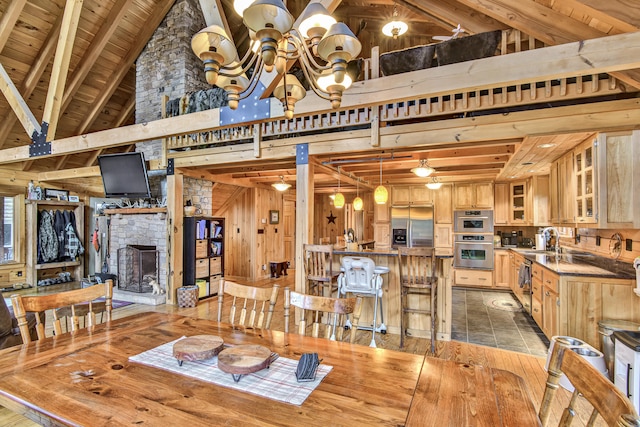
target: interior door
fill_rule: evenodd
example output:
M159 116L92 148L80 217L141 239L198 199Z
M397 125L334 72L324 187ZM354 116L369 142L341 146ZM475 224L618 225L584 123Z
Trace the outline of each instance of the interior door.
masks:
M289 269L295 269L295 201L285 199L283 203L284 247L284 255L286 260L290 262Z

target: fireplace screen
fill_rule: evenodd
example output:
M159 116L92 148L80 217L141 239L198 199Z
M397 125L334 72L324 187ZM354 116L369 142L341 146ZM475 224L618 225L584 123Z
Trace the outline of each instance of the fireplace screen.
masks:
M118 249L117 253L118 271L118 289L141 293L145 293L152 292L153 288L151 281L157 279L158 275L159 259L158 252L155 246L127 245L126 247Z

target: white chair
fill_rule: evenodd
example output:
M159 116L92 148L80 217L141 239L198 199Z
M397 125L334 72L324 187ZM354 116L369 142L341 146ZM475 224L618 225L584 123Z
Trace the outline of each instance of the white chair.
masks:
M339 294L344 295L349 293L356 296L374 298L373 325L370 327L358 326L359 329L372 331L372 339L369 347L376 347L375 336L376 331L386 335L386 327L384 323L384 317L382 303L383 292L382 287L383 281L381 276L376 270L375 262L372 259L364 257L344 257L342 260L342 272L338 278L338 282ZM377 320L378 309L380 310L381 322L378 327ZM351 327L348 319L344 327Z

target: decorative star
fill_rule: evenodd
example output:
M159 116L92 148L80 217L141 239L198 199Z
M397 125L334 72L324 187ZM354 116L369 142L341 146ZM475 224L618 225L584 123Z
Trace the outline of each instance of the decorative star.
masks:
M330 215L326 217L328 220L328 224L332 224L331 223L335 224L335 219L338 217L333 216L332 211L330 211Z

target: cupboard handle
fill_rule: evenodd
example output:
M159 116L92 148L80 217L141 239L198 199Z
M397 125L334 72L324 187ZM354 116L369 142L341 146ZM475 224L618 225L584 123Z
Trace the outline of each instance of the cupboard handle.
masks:
M470 278L463 276L461 276L461 279L467 280Z
M478 278L478 280L482 281L486 281L488 279L484 278L480 277L482 278Z
M550 292L548 291L546 291L545 294L545 296L549 297L550 296Z
M627 364L626 386L627 392L626 390L627 397L631 398L630 389L630 382L631 368L632 370L631 364Z

